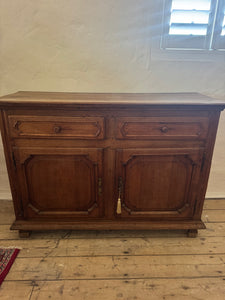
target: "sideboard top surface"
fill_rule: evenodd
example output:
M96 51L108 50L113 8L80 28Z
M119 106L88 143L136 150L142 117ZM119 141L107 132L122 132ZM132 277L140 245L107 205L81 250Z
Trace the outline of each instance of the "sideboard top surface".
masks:
M46 92L24 91L20 91L15 93L0 97L0 106L3 107L8 105L17 104L27 105L34 104L64 104L81 104L79 105L94 104L109 105L118 104L137 105L141 104L146 105L193 105L220 106L221 109L225 108L225 101L211 98L207 96L197 93L83 93L61 92Z

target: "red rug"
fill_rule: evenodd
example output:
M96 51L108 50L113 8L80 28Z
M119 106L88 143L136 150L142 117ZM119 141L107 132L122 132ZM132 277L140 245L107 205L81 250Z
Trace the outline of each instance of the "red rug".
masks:
M20 250L16 248L0 248L0 286L2 283L9 271Z

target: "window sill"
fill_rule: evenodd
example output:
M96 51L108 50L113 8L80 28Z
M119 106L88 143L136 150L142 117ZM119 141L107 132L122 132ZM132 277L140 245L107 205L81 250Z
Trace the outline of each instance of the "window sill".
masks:
M213 50L191 49L172 49L152 48L151 51L151 60L154 61L200 61L204 61L221 62L225 63L225 49L219 50Z

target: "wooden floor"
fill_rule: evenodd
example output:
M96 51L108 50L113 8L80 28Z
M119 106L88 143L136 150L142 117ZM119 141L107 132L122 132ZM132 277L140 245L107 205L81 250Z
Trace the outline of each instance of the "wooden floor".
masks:
M171 231L142 231L138 232L134 231L87 232L75 231L38 232L32 234L30 239L18 239L18 233L9 230L9 226L13 220L13 213L11 201L0 201L0 247L18 246L22 249L0 289L0 300L15 299L32 300L36 299L95 300L159 300L163 299L167 300L176 299L183 300L196 299L201 300L225 299L225 199L223 200L206 200L203 218L208 229L200 231L196 239L187 238L184 231L175 232Z

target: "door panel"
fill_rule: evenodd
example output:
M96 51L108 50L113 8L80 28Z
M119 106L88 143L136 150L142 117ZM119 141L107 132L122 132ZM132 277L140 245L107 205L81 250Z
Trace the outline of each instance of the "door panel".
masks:
M45 149L27 148L14 149L17 164L17 168L21 179L20 181L24 213L27 218L34 217L76 217L99 217L102 213L102 197L101 193L102 173L102 159L103 154L101 149L55 149L47 148Z
M189 217L193 215L194 205L196 198L195 190L198 190L198 183L201 163L202 151L190 149L130 149L126 150L117 150L117 166L118 190L117 197L121 198L122 208L120 217L165 217L173 217L177 218L182 217Z

